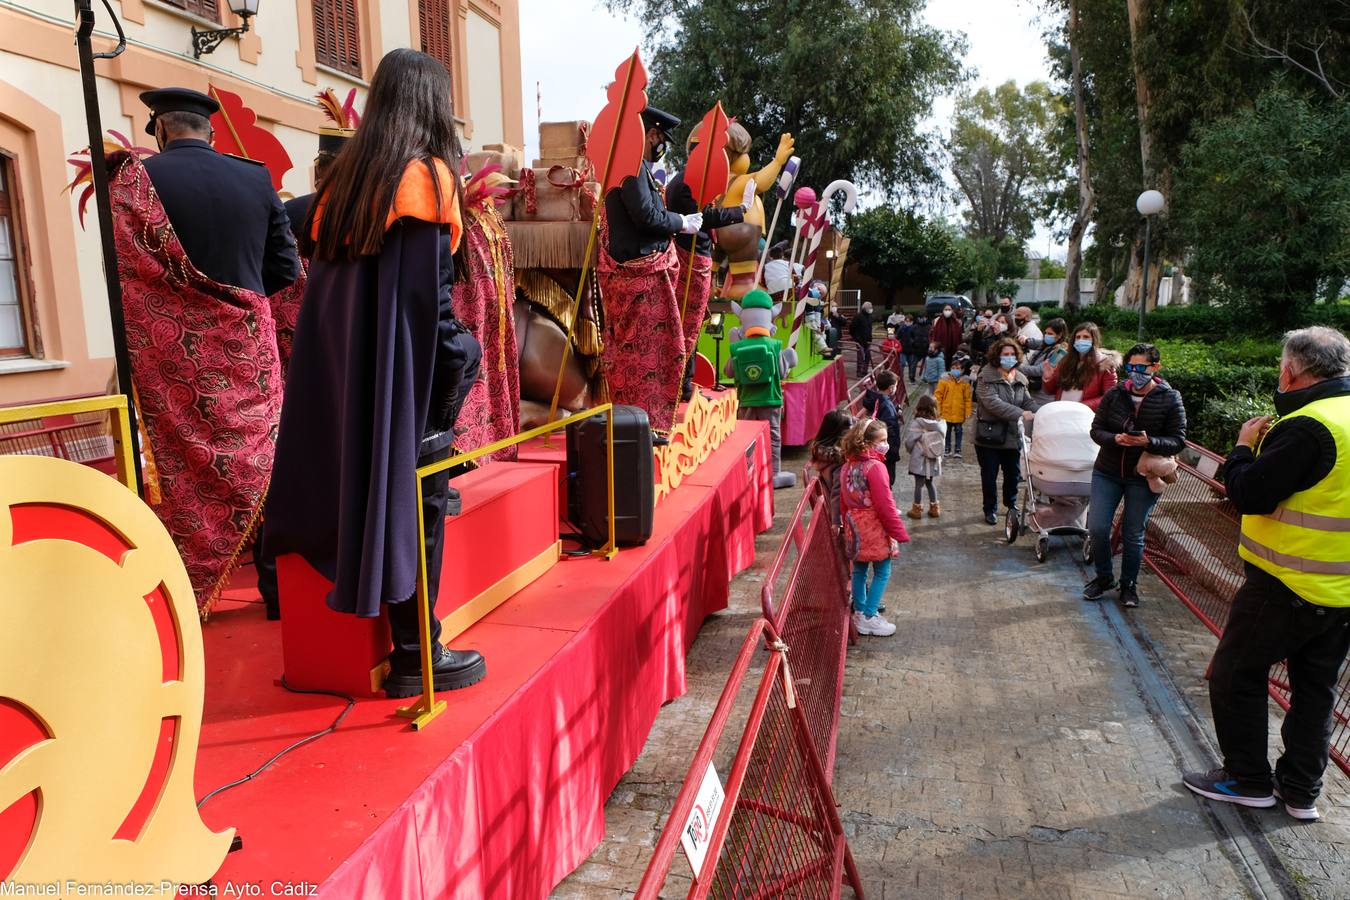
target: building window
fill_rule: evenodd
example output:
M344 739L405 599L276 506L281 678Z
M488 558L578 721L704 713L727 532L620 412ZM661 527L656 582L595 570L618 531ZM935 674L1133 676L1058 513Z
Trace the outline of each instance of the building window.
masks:
M220 22L220 12L217 0L162 0L167 4L208 20L215 22Z
M19 204L16 169L12 158L0 150L0 357L26 356L31 355L28 324L31 320L31 299L26 262L26 244Z
M315 62L358 78L362 76L359 26L357 0L312 0L315 37Z
M449 0L419 0L418 6L421 41L421 50L441 62L447 70L452 72L451 12Z

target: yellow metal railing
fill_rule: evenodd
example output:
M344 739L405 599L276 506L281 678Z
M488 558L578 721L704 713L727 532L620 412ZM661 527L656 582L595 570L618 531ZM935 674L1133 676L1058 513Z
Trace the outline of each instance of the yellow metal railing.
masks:
M16 422L42 419L51 416L76 414L103 411L111 411L113 418L112 436L119 480L133 493L137 492L135 462L131 454L130 425L127 399L125 395L113 395L56 401L20 406L0 408L0 425Z
M423 685L423 693L416 703L397 709L398 715L411 719L413 730L421 730L446 708L445 700L436 700L432 670L432 645L430 624L428 567L426 549L426 525L423 512L423 479L520 444L564 429L592 417L612 413L612 404L606 403L557 421L528 430L469 452L454 455L446 459L425 465L416 469L419 549L417 594ZM607 494L608 512L608 540L605 546L592 552L597 556L610 560L616 555L613 429L613 414L606 417Z

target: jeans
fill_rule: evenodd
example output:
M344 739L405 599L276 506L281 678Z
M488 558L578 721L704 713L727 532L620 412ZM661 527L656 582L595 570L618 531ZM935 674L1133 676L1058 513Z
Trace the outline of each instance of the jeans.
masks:
M915 383L919 365L923 359L923 355L918 353L906 355L909 380L911 384Z
M1016 506L1018 490L1021 478L1020 471L1020 452L1015 449L993 448L976 445L976 453L980 468L984 514L987 516L996 513L997 479L1001 468L1003 475L1002 497L1004 506L1010 508Z
M1213 659L1209 690L1218 741L1223 754L1224 766L1243 787L1266 792L1272 787L1267 745L1269 669L1278 661L1287 659L1291 696L1281 731L1285 750L1274 768L1285 800L1300 805L1316 800L1328 761L1339 672L1350 648L1350 608L1321 607L1304 601L1272 576L1247 564L1247 580L1234 596L1229 619Z
M930 503L935 505L938 503L935 478L930 477L914 475L914 505L921 505L923 492L926 487Z
M945 452L952 452L954 440L954 452L960 455L962 447L964 423L958 423L948 422L944 445Z
M852 587L854 602L854 609L867 617L876 615L890 576L892 560L888 559L870 562L854 561L852 573ZM870 585L866 582L869 565L872 571L872 579Z
M1149 516L1160 495L1153 493L1146 479L1139 476L1131 476L1123 480L1095 469L1092 476L1088 522L1094 567L1097 576L1110 579L1112 572L1111 532L1116 509L1124 499L1124 509L1121 522L1122 552L1120 582L1126 585L1136 585L1143 557L1145 528Z

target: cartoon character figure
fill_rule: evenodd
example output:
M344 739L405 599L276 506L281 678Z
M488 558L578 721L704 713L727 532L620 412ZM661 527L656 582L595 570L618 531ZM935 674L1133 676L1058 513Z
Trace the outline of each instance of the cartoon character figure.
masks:
M717 230L719 246L729 259L729 271L719 293L722 298L734 299L746 296L754 285L760 247L766 224L763 202L756 196L741 224L726 226ZM773 188L782 169L791 157L794 149L794 141L790 134L782 134L774 160L759 170L750 172L751 137L744 127L734 120L728 125L726 149L730 163L731 176L726 193L722 196L721 205L728 208L741 205L747 182L754 181L756 195L761 194Z
M777 332L773 320L782 310L782 303L775 304L771 296L761 288L746 293L742 303L731 302L732 310L740 319L741 325L731 330L730 357L725 367L725 373L735 379L739 396L738 419L769 421L775 488L790 487L796 483L795 474L781 470L781 418L783 402L782 381L797 362L797 353L772 337Z

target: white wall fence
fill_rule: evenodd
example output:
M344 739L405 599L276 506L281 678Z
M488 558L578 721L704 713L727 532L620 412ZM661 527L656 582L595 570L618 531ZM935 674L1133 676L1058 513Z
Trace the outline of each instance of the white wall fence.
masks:
M1019 286L1014 302L1018 304L1029 302L1039 302L1045 304L1059 304L1063 302L1066 279L1019 279L1014 282ZM1179 277L1166 277L1160 282L1158 294L1158 306L1168 306L1174 303L1183 305L1189 302L1189 278ZM1091 305L1095 299L1095 279L1082 278L1079 283L1080 306ZM1115 301L1117 305L1125 306L1124 285L1115 292Z

